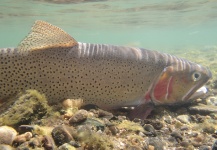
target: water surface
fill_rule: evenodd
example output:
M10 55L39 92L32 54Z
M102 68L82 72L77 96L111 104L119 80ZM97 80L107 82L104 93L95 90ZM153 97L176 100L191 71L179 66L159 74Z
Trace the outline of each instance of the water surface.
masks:
M172 50L188 50L192 48L195 49L205 49L215 47L217 44L217 0L197 0L193 1L181 0L155 0L151 1L137 0L105 0L101 1L93 0L24 0L1 0L0 7L0 47L16 47L17 45L25 36L29 32L31 27L35 20L43 20L51 23L61 28L74 37L78 42L103 43L119 45L128 45L163 51Z

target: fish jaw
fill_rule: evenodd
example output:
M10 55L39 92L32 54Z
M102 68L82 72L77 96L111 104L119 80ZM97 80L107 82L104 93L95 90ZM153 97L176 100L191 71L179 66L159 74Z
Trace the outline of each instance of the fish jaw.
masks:
M195 99L201 97L203 97L208 91L206 87L204 86L203 86L200 88L195 92L194 91L194 95L193 93L189 99Z
M212 77L211 71L206 68L194 63L188 62L189 63L184 63L188 65L189 66L182 67L186 69L181 69L175 65L176 66L169 66L165 68L164 69L161 74L153 85L149 93L150 95L151 100L156 104L170 104L185 103L189 101L190 99L194 98L195 93Z

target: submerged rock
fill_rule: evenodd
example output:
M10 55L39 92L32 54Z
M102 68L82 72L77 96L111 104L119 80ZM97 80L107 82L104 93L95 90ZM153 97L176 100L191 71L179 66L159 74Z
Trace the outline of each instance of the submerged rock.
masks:
M189 107L190 112L194 113L198 113L204 115L204 114L217 113L217 106L208 105L200 104L198 105Z
M11 147L13 146L8 145L0 144L0 150L15 150L15 148Z
M189 124L191 119L190 118L188 115L180 115L176 117L178 118L177 119L183 123L188 124Z
M73 146L67 143L64 144L58 147L58 150L75 150L77 149Z
M22 95L16 101L7 111L0 115L0 119L1 123L0 124L9 125L15 125L23 123L28 123L32 121L33 120L38 120L45 115L50 112L51 108L48 106L47 101L44 95L41 94L35 90L26 90L26 92Z
M157 134L153 126L149 124L145 124L143 127L145 131L144 132L145 135L150 136L156 136Z
M32 133L30 132L26 132L26 133L16 136L13 142L18 143L23 143L30 140L32 137Z
M8 126L1 126L0 129L0 144L12 145L12 143L16 137L17 133L18 134L16 130Z
M73 135L75 135L75 131L74 131L73 127L72 127L65 125L60 125L62 126L57 126L57 127L53 129L52 133L51 133L54 140L56 144L57 145L59 146L65 143L67 143L71 141L74 141Z
M86 110L80 109L82 110L78 110L69 120L69 124L71 124L72 126L72 124L81 122L87 119L88 115L88 112Z

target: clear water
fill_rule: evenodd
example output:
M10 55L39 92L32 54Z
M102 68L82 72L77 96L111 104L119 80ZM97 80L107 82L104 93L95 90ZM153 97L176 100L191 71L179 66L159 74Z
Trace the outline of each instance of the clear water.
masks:
M127 45L164 51L171 50L187 50L190 48L197 48L206 50L207 47L217 47L217 0L154 0L150 1L138 0L107 0L97 1L73 0L52 0L0 0L0 47L16 47L18 44L27 34L35 20L43 20L53 24L61 28L74 37L78 42L103 43L119 45Z

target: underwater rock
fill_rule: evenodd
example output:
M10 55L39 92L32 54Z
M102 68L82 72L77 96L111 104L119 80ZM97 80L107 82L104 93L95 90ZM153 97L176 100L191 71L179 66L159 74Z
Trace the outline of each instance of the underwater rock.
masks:
M200 126L203 132L211 134L214 134L216 130L216 126L217 127L215 123L214 124L210 122L206 121L204 123L200 124Z
M0 129L0 144L12 145L12 143L14 140L17 134L17 131L14 129L8 126L1 126Z
M198 114L204 115L212 113L217 113L217 106L208 105L200 104L198 105L189 107L190 112L193 113L200 113Z
M188 124L190 124L190 117L187 115L180 115L176 117L178 118L177 119L183 123Z
M146 119L142 122L145 124L151 124L156 130L160 130L163 126L163 123L157 120Z
M81 144L76 141L72 141L68 142L69 144L76 148L82 147L81 146Z
M173 131L171 134L171 136L175 138L177 141L178 142L182 141L183 139L182 135L178 132L177 131Z
M16 136L13 142L16 143L23 143L30 140L32 137L33 136L31 132L26 132L26 133Z
M72 141L74 141L73 135L75 135L75 131L74 128L66 125L61 125L56 127L55 127L52 132L53 133L51 133L54 140L56 144L57 145L59 146L65 143Z
M96 128L96 131L100 130L103 131L105 130L105 125L101 122L95 119L89 118L88 117L85 121L80 124L81 125L88 125Z
M164 150L164 146L166 145L166 142L162 139L159 137L149 137L148 141L149 145L149 146L153 146L154 148L154 150Z
M75 150L77 149L73 146L67 143L64 144L58 147L58 150Z
M40 135L36 136L30 139L30 140L23 143L19 145L19 143L17 148L18 150L31 149L41 149L52 150L52 148L55 149L55 147L49 148L50 147L46 147L46 141L44 136ZM16 144L15 142L15 144L14 147Z
M82 142L84 147L83 149L113 149L114 147L114 140L112 136L109 136L107 135L103 132L94 131L89 125L79 125L77 128L77 139Z
M15 150L15 148L11 147L13 146L8 145L0 144L0 150Z
M69 124L72 125L72 124L81 122L87 119L88 115L88 112L86 110L80 109L82 110L78 110L69 120Z
M128 120L124 120L119 124L118 123L117 127L119 130L122 129L130 131L138 132L139 131L144 132L144 128L140 125L134 122Z
M203 145L199 147L199 150L211 150L211 147L204 145Z
M208 106L209 105L217 106L217 97L216 96L213 96L206 98L206 102Z
M212 150L217 150L217 141L216 139L212 146Z
M113 116L113 114L107 111L100 109L98 109L98 118L104 118L111 119Z
M24 94L19 97L16 101L7 111L0 115L0 119L4 125L15 125L23 123L27 124L33 120L37 120L42 117L48 113L49 113L51 108L48 106L47 101L44 95L41 94L35 90L26 90Z
M47 135L43 136L43 141L42 139L43 145L45 148L45 149L52 150L56 148L53 138L50 136Z
M163 117L163 119L166 123L171 124L173 120L171 116L166 115L166 116Z
M181 141L180 144L182 147L188 147L190 144L190 142L188 141Z
M119 129L113 124L107 124L108 127L112 134L112 135L116 135L119 131Z
M153 126L149 124L145 124L143 127L145 131L144 132L145 135L150 136L156 136L157 134Z

